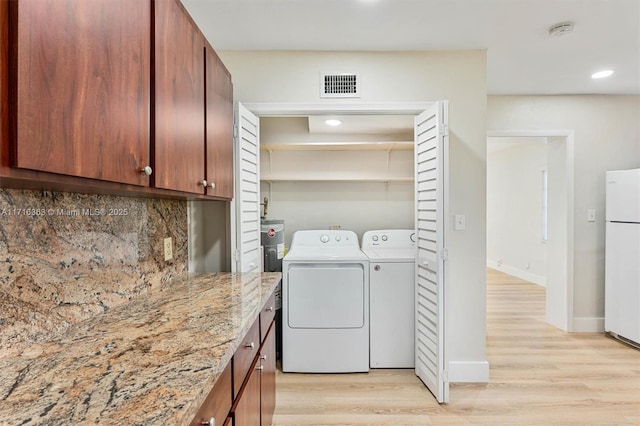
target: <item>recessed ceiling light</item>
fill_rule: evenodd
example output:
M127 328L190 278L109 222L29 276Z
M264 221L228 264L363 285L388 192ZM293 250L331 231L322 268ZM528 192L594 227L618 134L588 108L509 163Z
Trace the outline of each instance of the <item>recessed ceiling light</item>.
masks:
M325 119L325 124L329 125L330 126L338 126L342 124L342 122L341 120L333 119L327 119L326 121Z
M593 74L591 76L592 79L598 79L605 78L610 76L615 72L612 70L602 70L604 71L600 71Z

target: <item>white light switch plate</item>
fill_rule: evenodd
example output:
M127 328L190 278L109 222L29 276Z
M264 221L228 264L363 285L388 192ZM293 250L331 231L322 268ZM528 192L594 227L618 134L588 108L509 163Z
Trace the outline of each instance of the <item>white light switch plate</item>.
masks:
M455 215L454 220L455 220L454 229L457 230L464 230L466 227L466 220L465 215Z
M587 218L588 222L595 222L596 220L596 211L593 209L589 209L587 212Z

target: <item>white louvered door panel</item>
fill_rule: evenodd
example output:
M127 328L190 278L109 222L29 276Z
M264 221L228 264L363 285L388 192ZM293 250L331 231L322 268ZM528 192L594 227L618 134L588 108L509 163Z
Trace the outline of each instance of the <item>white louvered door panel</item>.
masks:
M236 123L236 142L235 146L236 158L235 202L236 214L236 241L237 247L235 255L236 267L236 272L259 272L260 262L260 200L259 157L260 153L259 146L259 119L241 104L238 102L235 115Z
M430 108L415 117L415 182L416 190L415 211L417 236L416 253L416 298L415 315L416 323L415 368L416 374L425 384L441 404L449 401L449 386L446 369L444 328L444 262L447 254L444 246L445 194L445 180L448 155L447 151L448 143L448 101L438 101Z

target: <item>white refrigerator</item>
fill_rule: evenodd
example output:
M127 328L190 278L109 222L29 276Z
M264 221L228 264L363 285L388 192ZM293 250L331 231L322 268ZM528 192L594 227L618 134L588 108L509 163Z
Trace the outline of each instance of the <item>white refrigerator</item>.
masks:
M631 170L611 171L606 173L606 236L605 259L605 331L636 345L640 345L640 168Z

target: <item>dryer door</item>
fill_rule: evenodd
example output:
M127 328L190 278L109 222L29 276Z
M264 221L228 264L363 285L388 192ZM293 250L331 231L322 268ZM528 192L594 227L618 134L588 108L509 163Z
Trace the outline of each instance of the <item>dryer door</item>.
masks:
M288 270L288 325L292 328L322 329L361 328L365 326L365 308L366 298L363 266L358 264L328 264L326 265L291 265Z

